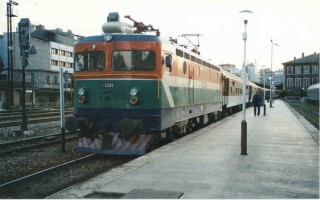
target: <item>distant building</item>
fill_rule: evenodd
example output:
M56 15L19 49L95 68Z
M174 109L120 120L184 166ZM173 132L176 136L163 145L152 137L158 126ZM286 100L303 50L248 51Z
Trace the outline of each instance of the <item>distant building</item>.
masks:
M272 71L274 72L272 77L273 81L273 84L276 86L282 85L283 83L283 70L279 69L279 70ZM282 90L282 88L277 88L280 89Z
M74 63L73 59L74 55L74 34L69 30L66 32L60 29L50 30L46 30L44 26L40 25L38 26L30 25L30 44L35 46L38 52L34 55L29 55L29 64L26 68L26 104L36 104L44 102L59 102L59 68L63 68L70 73L73 73L73 67ZM20 99L22 84L22 68L19 43L19 35L17 32L13 32L13 49L12 47L13 55L13 84L14 88L13 93L13 103L17 106L21 105ZM7 100L8 70L8 53L7 40L8 34L6 32L0 39L0 57L3 64L1 71L1 62L0 65L0 100L4 105L8 104Z
M270 85L270 78L269 80L270 74L270 68L266 68L264 65L263 68L259 70L259 82L262 84L264 84L264 81L266 85Z
M252 81L253 82L259 82L259 78L260 76L258 68L255 64L251 63L247 65L248 80Z
M222 64L218 66L222 67L224 70L225 70L237 76L241 77L241 73L240 69L236 68L237 67L233 64Z
M302 57L297 59L295 57L294 60L283 63L284 67L284 89L288 91L301 91L309 86L314 84L319 83L319 52L317 55L315 51L315 53L304 57L304 53L302 53Z

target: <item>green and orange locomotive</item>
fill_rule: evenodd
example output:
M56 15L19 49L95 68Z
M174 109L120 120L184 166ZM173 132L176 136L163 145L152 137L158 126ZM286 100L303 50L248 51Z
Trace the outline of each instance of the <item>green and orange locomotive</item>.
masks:
M201 58L197 51L192 51L177 45L174 40L161 40L159 31L154 28L135 21L128 16L134 22L133 26L119 21L119 15L115 13L110 13L107 21L102 28L105 34L101 35L80 38L75 45L75 64L74 83L75 99L74 104L75 108L74 117L67 119L66 128L70 130L79 129L79 139L77 148L81 151L102 154L133 155L144 155L152 145L163 139L172 139L215 120L222 110L222 80L223 76L220 68ZM140 34L148 31L156 31L156 35Z

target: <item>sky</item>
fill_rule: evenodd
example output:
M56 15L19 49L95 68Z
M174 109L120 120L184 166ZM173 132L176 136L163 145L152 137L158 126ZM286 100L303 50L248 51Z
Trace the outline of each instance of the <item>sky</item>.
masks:
M199 50L204 59L209 59L215 64L233 64L241 70L244 60L244 41L241 36L244 31L243 15L239 11L248 10L254 12L248 16L246 50L246 63L253 63L257 66L270 68L272 59L272 70L282 69L282 63L293 60L294 57L299 58L303 55L308 55L320 52L320 0L314 0L89 0L15 0L19 5L13 7L13 11L18 17L13 18L13 30L16 30L17 25L21 18L29 18L32 24L37 25L42 24L47 29L61 28L65 31L70 30L75 34L85 36L98 35L102 34L102 25L106 20L109 12L119 12L120 20L129 23L133 23L123 17L128 14L134 19L147 25L151 24L155 28L160 29L161 36L165 39L177 37L180 44L188 44L178 35L185 34L202 34L199 38L200 44ZM0 24L0 34L7 32L6 3L10 0L0 0L1 17ZM196 37L190 37L191 42L197 44ZM273 51L271 40L273 40Z

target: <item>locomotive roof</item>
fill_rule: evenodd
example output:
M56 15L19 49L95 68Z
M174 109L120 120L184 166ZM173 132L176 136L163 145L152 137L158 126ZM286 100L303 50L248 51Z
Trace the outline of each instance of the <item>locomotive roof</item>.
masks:
M112 41L148 41L159 42L161 41L159 36L150 35L138 34L112 34ZM97 36L90 36L81 38L75 43L78 44L94 42L105 42L104 35L99 35Z

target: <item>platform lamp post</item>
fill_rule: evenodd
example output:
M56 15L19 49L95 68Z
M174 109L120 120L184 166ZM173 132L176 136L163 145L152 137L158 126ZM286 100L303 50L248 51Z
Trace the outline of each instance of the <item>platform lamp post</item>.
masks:
M263 89L264 87L263 94L263 103L264 115L266 115L266 110L265 97L266 93L265 95L265 84L266 74L265 70L266 70L264 67L263 71ZM263 66L265 67L267 66Z
M239 13L242 14L244 23L244 31L242 34L242 38L244 41L244 60L242 68L242 112L241 131L241 155L247 155L247 131L246 112L246 44L247 36L246 27L248 23L248 20L249 14L253 13L252 11L248 10L239 11L241 12Z
M272 88L271 90L272 86L272 79L273 71L272 73L273 58L273 45L279 46L278 44L274 43L272 39L271 40L271 65L270 80L270 108L272 108Z

